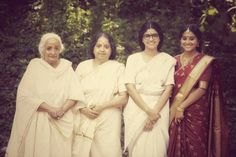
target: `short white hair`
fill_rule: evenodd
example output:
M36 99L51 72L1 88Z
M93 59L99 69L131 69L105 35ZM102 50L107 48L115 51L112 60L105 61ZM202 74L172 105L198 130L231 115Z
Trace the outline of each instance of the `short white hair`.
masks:
M50 39L55 39L59 42L60 46L60 53L63 52L64 48L64 46L60 37L60 36L55 33L51 32L52 33L47 33L42 36L40 40L40 42L38 46L38 49L41 57L43 57L43 52L45 49L46 42Z

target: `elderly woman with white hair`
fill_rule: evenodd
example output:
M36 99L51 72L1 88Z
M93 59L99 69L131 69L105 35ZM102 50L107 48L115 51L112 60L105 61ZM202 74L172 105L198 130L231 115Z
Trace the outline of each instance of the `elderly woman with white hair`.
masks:
M72 67L72 63L65 59L60 58L60 54L64 49L61 39L56 33L45 33L42 37L38 47L41 58L35 58L31 60L21 80L17 91L16 108L12 130L6 153L7 157L71 157L71 149L73 129L73 117L72 108L76 105L82 105L84 97L82 92L80 90L79 82L75 73Z

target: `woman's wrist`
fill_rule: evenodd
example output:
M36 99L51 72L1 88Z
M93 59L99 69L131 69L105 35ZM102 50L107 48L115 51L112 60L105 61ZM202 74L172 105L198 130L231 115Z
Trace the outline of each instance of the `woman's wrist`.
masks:
M184 112L184 108L180 106L179 106L175 109L180 112Z

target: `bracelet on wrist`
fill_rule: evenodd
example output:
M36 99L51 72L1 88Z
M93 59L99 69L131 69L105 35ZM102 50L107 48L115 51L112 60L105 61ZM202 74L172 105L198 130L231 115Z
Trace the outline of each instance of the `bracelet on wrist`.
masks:
M182 112L184 112L184 109L180 107L177 107L176 110Z

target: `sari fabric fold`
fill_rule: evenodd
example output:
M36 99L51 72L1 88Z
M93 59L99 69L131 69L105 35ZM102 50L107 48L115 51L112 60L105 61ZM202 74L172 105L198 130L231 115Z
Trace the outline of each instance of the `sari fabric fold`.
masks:
M17 90L16 109L10 138L6 152L6 157L53 157L55 156L60 157L71 156L71 149L73 126L73 115L71 109L59 120L52 119L48 113L44 112L38 112L37 110L40 104L44 102L54 107L61 107L69 99L82 101L84 98L82 92L78 90L79 86L79 82L72 67L70 62L64 59L60 59L60 63L57 68L51 67L48 63L41 59L36 58L36 59L31 60L21 80Z
M223 105L219 83L219 72L216 64L214 60L208 64L198 80L194 86L192 90L198 87L199 81L205 81L209 82L207 93L198 100L185 109L184 114L184 118L179 125L172 121L170 125L170 140L168 150L168 157L226 157L225 153L225 149L228 133L223 114ZM185 66L181 66L180 60L180 56L176 56L177 62L176 70L175 75L175 81L176 85L174 91L173 98L177 95L180 89L185 82L188 76L194 68L200 61L203 58L204 54L199 54L194 57L192 62Z
M80 121L75 122L79 124L75 131L75 136L73 144L73 157L121 157L121 146L120 142L121 126L121 110L118 108L110 108L105 110L95 119L91 119L82 114L80 115L81 117ZM84 93L87 106L96 105L102 104L103 102L107 102L113 99L118 93L126 91L123 75L124 69L124 65L115 61L110 60L98 66L94 67L93 63L93 59L82 62L77 66L76 72L78 76L82 86Z
M161 117L157 122L152 130L153 131L145 132L143 131L145 120L148 118L145 112L138 107L130 97L128 103L125 108L123 113L124 117L125 129L125 149L129 148L128 149L130 157L144 157L142 156L154 157L158 156L162 157L166 156L166 154L169 136L168 134L169 116L169 100L163 108L160 113ZM149 62L145 62L142 57L142 53L136 53L128 57L126 66L125 75L125 83L133 83L143 100L152 108L156 105L164 90L166 85L174 84L174 67L176 62L174 58L165 53L161 53L152 58Z

